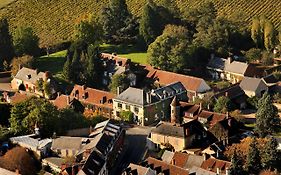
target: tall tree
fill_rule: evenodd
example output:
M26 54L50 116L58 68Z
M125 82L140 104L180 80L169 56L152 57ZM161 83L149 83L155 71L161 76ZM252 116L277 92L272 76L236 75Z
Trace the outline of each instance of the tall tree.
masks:
M190 43L189 35L188 30L183 27L184 26L167 25L161 36L157 37L157 38L154 42L149 45L148 50L148 56L149 60L148 60L151 65L158 67L161 69L176 72L180 72L183 68L186 65L190 66L194 65L194 63L190 58L188 54L188 47Z
M279 155L277 148L278 144L275 138L274 137L270 137L269 141L266 143L265 148L263 151L263 164L264 169L269 169L273 170L273 169L278 167L277 162L278 164L278 153Z
M97 45L101 43L102 37L102 30L100 25L96 20L95 23L91 23L87 21L81 21L77 26L76 24L75 31L75 37L77 40L81 40L88 44L88 45L92 44Z
M119 94L120 93L125 90L129 87L129 83L127 78L125 74L115 74L117 75L113 75L111 82L111 84L109 86L111 92L115 94L117 94L117 92L118 94L117 89L119 89Z
M260 152L257 146L257 142L255 138L250 145L249 152L247 158L246 167L249 174L258 174L261 170L262 169L261 162Z
M128 10L127 5L125 0L110 0L109 5L105 8L102 9L100 22L101 21L102 22L105 38L107 42L114 43L131 42L135 41L138 29L138 25L135 18L133 16Z
M219 97L215 105L214 104L214 109L212 109L216 112L221 113L226 113L234 109L234 108L233 104L229 98L225 96L220 96L222 97Z
M252 20L251 33L251 37L254 42L256 45L256 47L259 47L260 46L261 38L261 28L260 21L258 17L254 17Z
M273 25L271 21L267 20L266 22L265 20L264 29L264 45L267 50L267 51L271 51L273 49L274 45L275 34L275 30Z
M72 73L73 75L71 64L72 66L72 61L70 57L68 57L67 56L66 61L64 64L63 71L63 75L65 79L65 80L70 81L72 80Z
M0 18L0 70L3 69L3 63L5 59L9 64L14 56L14 50L13 46L12 37L9 30L9 26L8 22L6 18L2 18L1 20Z
M36 35L31 27L20 27L16 29L14 36L14 44L16 55L21 56L25 54L29 55L36 56L38 55L40 51L39 46L39 37Z
M231 159L230 174L231 175L236 175L243 174L245 173L243 168L243 164L236 152L235 150L234 153Z
M259 101L258 104L258 109L256 113L256 127L255 129L260 136L263 137L264 137L274 132L279 120L278 111L277 107L273 105L272 99L268 93L265 93Z

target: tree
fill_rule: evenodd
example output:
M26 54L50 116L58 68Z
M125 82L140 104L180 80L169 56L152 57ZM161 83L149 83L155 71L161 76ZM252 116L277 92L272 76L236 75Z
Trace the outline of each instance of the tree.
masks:
M36 35L31 27L20 27L15 30L14 38L13 36L14 42L15 52L17 56L21 56L27 54L27 55L38 56L40 51L39 46L39 37Z
M115 74L117 75L113 75L111 82L109 86L110 90L112 93L117 94L117 88L119 88L119 93L120 93L129 87L129 83L127 78L125 74Z
M273 64L273 53L267 51L263 51L261 55L261 63L265 66L269 66Z
M148 60L150 64L163 70L166 70L176 72L180 72L183 68L186 65L190 66L193 65L193 61L189 59L188 50L188 46L190 42L188 36L188 31L183 26L167 25L161 36L157 37L157 38L154 42L149 45L148 50Z
M273 169L278 167L277 162L278 164L278 153L277 148L278 144L275 138L271 137L267 143L266 142L265 149L263 149L263 165L264 169L268 169L273 170Z
M269 134L273 133L275 130L276 125L279 123L279 119L277 107L273 105L272 99L268 93L265 93L259 101L257 110L258 109L256 113L256 124L255 131L260 135L258 136L264 137Z
M36 164L37 164L34 158L27 152L25 148L17 146L8 151L4 156L0 157L0 167L7 169L14 172L17 170L18 170L21 175L27 175L36 174L37 170L36 169Z
M236 151L235 151L231 159L230 174L231 175L237 175L246 173L244 171L242 162L236 153Z
M249 174L258 174L261 170L262 169L261 162L260 152L258 148L257 147L257 142L255 138L250 145L249 150L249 152L247 158L246 167Z
M135 18L133 16L128 10L127 5L125 0L110 0L109 4L107 7L102 9L100 20L102 24L105 38L107 42L112 43L132 42L135 41L138 29L138 25Z
M267 20L266 19L264 26L264 45L267 50L267 51L271 51L273 49L274 45L275 34L275 30L273 25L271 21Z
M17 57L13 58L12 62L11 63L11 67L12 75L15 76L19 70L21 66L22 67L32 68L34 63L34 59L33 57L28 55L25 55L21 57Z
M262 56L261 51L260 49L256 48L252 48L245 53L245 58L246 56L247 61L251 62L256 60L260 60Z
M64 63L63 70L63 75L65 80L70 81L71 81L73 76L72 75L73 71L72 73L72 66L71 68L72 63L71 62L71 58L68 56L67 55L66 62Z
M120 114L121 119L127 122L132 123L134 118L134 116L132 112L130 111L121 111Z
M3 68L3 62L6 60L9 64L14 56L14 50L13 46L12 37L9 30L9 26L8 22L6 18L1 18L3 19L0 19L0 54L0 70L4 69Z
M228 97L224 96L222 96L218 98L213 110L216 112L221 113L225 113L230 111L234 109L234 107L231 101Z
M85 42L90 45L91 44L97 45L101 43L102 37L102 30L100 25L97 21L93 24L87 21L82 21L76 26L75 31L75 36L76 40L81 40Z
M255 43L257 48L259 47L262 39L261 38L261 28L260 21L258 17L254 17L252 20L251 33L251 37L254 42Z

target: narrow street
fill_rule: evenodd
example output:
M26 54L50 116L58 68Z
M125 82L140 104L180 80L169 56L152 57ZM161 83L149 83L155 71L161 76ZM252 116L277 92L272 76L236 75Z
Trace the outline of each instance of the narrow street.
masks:
M115 175L120 175L125 168L130 164L128 163L139 163L142 159L146 150L146 138L152 129L150 127L146 127L136 126L137 127L129 128L126 131L126 135L124 148L123 152L120 156L118 163L117 161L116 169L110 174Z

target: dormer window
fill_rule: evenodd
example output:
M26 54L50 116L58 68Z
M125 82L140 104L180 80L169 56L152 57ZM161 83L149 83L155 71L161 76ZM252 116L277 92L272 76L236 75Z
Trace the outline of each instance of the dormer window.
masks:
M83 99L87 99L89 96L88 92L84 92L83 97Z
M27 79L31 79L31 75L29 74L27 75L26 76Z

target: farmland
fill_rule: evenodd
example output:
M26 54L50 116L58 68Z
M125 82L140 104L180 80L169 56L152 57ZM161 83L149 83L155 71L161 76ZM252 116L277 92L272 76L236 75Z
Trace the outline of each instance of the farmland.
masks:
M13 31L17 26L32 26L41 39L40 43L41 46L57 44L66 41L71 40L75 23L81 19L86 17L91 13L95 16L97 16L100 10L104 5L108 4L108 0L36 0L38 1L30 0L16 0L12 3L9 3L13 0L1 0L0 7L0 16L5 16L9 19L11 27ZM212 0L217 8L219 16L224 16L229 19L237 19L245 21L250 24L252 17L256 16L265 15L277 26L281 27L281 1L277 0L222 0ZM205 0L175 0L181 12L187 11L187 9L199 7ZM128 7L135 16L140 16L142 8L145 3L145 0L127 0ZM162 0L155 0L156 2L160 2Z

